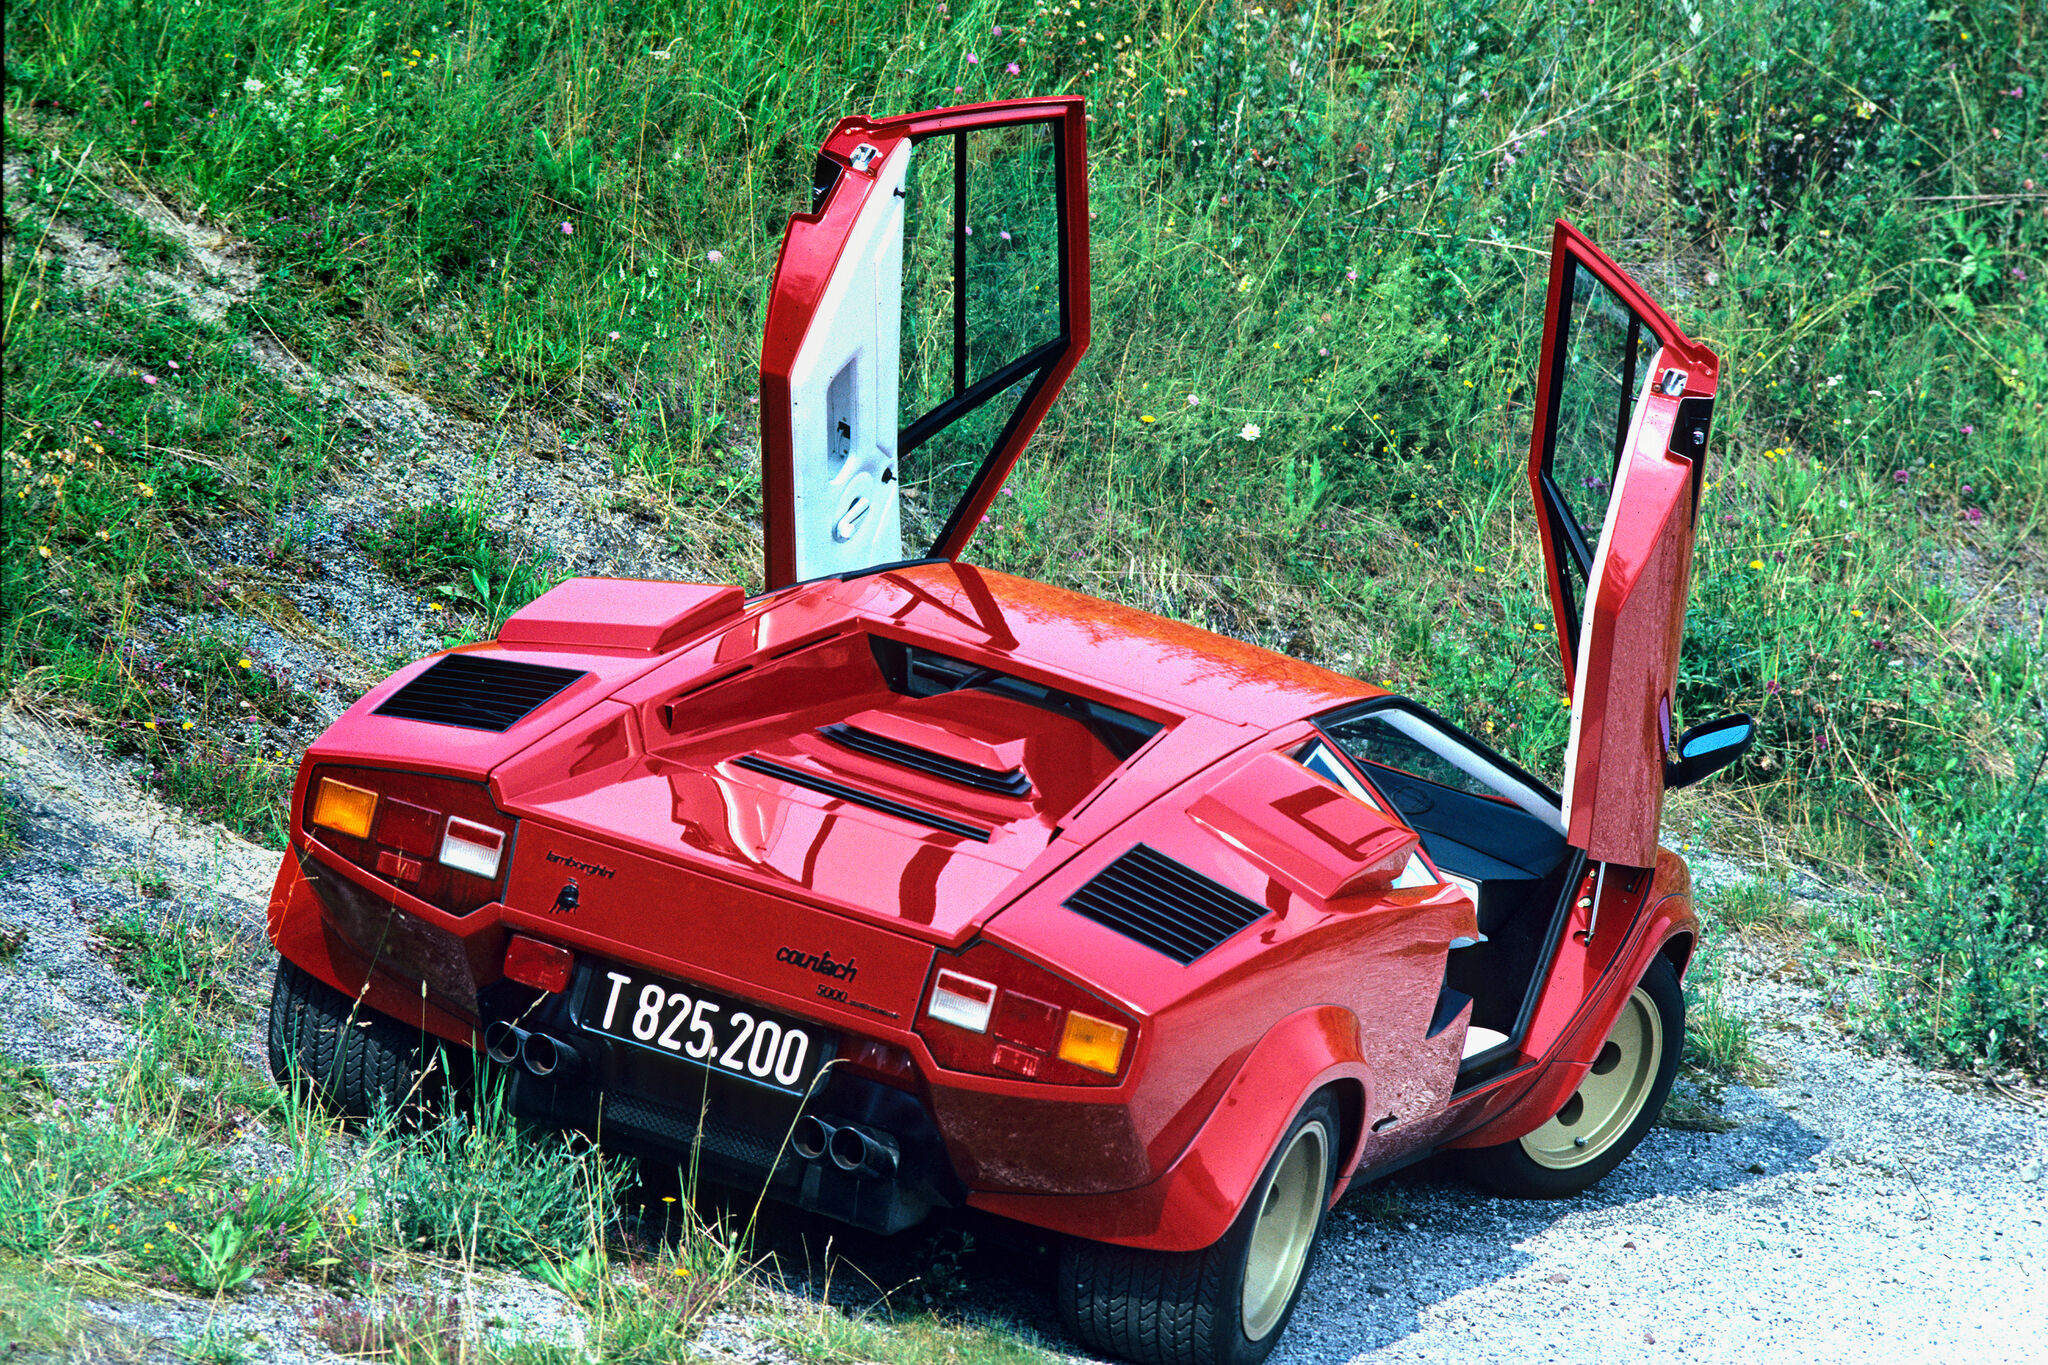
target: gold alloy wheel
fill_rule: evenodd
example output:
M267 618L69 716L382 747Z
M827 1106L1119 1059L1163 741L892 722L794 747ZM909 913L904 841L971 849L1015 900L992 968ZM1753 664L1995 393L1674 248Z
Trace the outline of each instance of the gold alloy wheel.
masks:
M1251 1235L1242 1293L1242 1325L1245 1338L1256 1342L1271 1332L1287 1307L1303 1269L1321 1216L1329 1159L1329 1139L1322 1122L1313 1120L1302 1127L1292 1140L1269 1183Z
M1664 1045L1662 1019L1655 1001L1642 986L1636 987L1581 1086L1545 1124L1520 1140L1525 1153L1540 1166L1567 1171L1597 1159L1623 1135L1640 1113L1657 1078Z

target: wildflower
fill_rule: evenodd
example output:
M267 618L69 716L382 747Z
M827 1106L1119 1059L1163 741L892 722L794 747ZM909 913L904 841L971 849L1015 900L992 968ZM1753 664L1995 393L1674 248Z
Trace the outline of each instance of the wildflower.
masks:
M1001 241L1008 242L1012 240L1012 234L1007 230L1003 230L999 232L999 238Z
M1002 27L998 25L993 27L992 32L992 36L999 37L1002 35L1003 31Z
M1199 405L1200 401L1198 394L1191 393L1186 396L1186 402L1187 406L1194 407Z
M143 726L146 730L155 731L157 727L153 720L143 721Z
M1895 482L1901 485L1907 484L1910 480L1910 472L1903 469L1894 471L1894 476Z
M194 728L194 721L187 720L181 723L181 730L188 731Z
M52 553L50 549L47 545L38 545L38 553L41 558L49 559Z
M1974 433L1974 426L1969 424L1964 424L1960 430L1962 435L1968 436Z
M250 669L252 666L252 660L246 657L238 658L238 666L244 669Z
M621 333L615 330L607 334L609 340L615 341L620 340Z
M1766 566L1764 561L1760 559L1754 559L1748 563L1751 570L1763 570Z
M141 382L147 385L154 385L158 383L157 377L152 374L146 372L140 375Z
M1781 685L1776 679L1765 682L1765 691L1766 695L1777 695L1781 689Z
M1318 352L1319 356L1326 357L1330 354L1328 347L1321 347Z
M168 362L169 368L175 371L181 368L178 361L172 360Z
M428 610L435 612L439 612L444 610L443 604L437 603L429 603Z
M1156 422L1156 417L1150 414L1141 414L1139 419L1141 423L1150 424Z
M1531 624L1533 630L1539 632L1545 631L1547 627L1543 622L1535 622Z
M1861 619L1864 615L1864 612L1860 609L1851 609L1850 613L1852 617Z
M1260 427L1256 423L1247 422L1240 430L1239 435L1243 440L1252 441L1258 439L1261 433Z
M1973 507L1963 509L1961 515L1968 524L1975 525L1981 522L1986 514L1981 508Z
M688 1268L681 1265L677 1265L674 1270L674 1275L678 1277L687 1277L690 1273Z
M561 234L565 236L573 235L574 231L573 224L568 221L564 221L559 224Z
M1473 565L1473 571L1478 574L1483 574L1487 572L1486 566L1481 565Z
M970 51L965 58L966 63L970 65L977 65L980 59L976 53Z
M1355 269L1347 269L1345 276L1347 281L1357 281L1358 275Z
M708 263L715 264L721 263L724 258L722 252L716 249L712 249L706 253L706 259Z
M1019 63L1013 61L1008 63L1005 69L1007 74L1014 76L1021 74L1021 67Z

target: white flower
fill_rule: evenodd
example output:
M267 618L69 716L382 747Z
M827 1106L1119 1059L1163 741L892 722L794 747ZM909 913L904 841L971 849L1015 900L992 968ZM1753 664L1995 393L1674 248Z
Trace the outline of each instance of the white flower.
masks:
M1255 423L1247 422L1239 432L1240 437L1248 442L1258 439L1261 434L1261 428Z
M260 94L267 88L264 82L251 76L242 83L242 90L252 95Z

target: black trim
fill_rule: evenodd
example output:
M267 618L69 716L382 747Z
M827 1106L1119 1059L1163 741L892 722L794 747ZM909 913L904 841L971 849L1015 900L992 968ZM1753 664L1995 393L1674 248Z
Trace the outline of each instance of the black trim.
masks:
M937 405L899 434L899 458L913 450L939 430L970 413L1035 369L1047 368L1064 352L1066 341L1062 338L1043 344L964 389L957 389L955 395ZM1026 407L1029 403L1019 403L1019 411Z
M520 662L488 654L450 654L421 672L378 707L373 714L469 729L503 732L586 675L586 671Z
M1641 321L1632 308L1629 311L1630 322L1624 349L1624 368L1621 389L1623 401L1618 405L1617 424L1614 446L1613 467L1610 472L1609 487L1613 488L1626 447L1627 430L1630 426L1637 395L1635 380L1637 353L1641 331Z
M1021 768L993 769L959 760L843 722L823 726L818 732L825 738L865 756L890 762L909 769L980 790L1017 798L1029 797L1033 790L1031 782Z
M1711 427L1714 401L1711 397L1692 396L1681 398L1669 446L1671 452L1691 461L1693 504L1693 520L1696 525L1703 493L1706 447Z
M854 787L825 777L752 755L745 755L732 760L735 766L902 819L985 844L991 838L989 830Z
M1061 904L1081 915L1185 965L1193 962L1271 913L1268 908L1172 859L1141 842L1092 877Z
M968 354L967 331L967 234L969 227L967 204L968 130L963 129L953 136L955 158L954 177L955 217L953 235L954 299L954 395L960 396L968 384L966 380ZM910 447L899 442L899 454Z

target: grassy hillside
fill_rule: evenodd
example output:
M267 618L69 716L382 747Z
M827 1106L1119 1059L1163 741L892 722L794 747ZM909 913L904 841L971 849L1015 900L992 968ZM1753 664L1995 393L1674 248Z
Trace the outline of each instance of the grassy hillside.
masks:
M2048 501L2048 147L2038 14L2021 5L1747 0L1646 10L1517 0L1244 6L1203 1L856 5L825 0L333 5L287 0L20 0L7 8L6 477L0 664L16 699L99 727L179 799L275 837L277 798L309 706L244 652L251 592L224 592L224 573L308 568L291 514L363 449L342 404L291 374L360 368L445 412L601 453L619 505L645 515L703 573L758 579L752 389L766 278L817 141L837 117L1028 93L1083 92L1092 105L1096 344L972 558L1203 623L1415 692L1540 771L1556 772L1567 725L1522 476L1548 222L1563 214L1588 230L1726 358L1680 701L1683 721L1746 708L1765 724L1754 760L1677 815L1781 856L1871 872L1895 886L1875 928L1898 947L1894 1024L1933 1053L2040 1062L2048 1052L2029 896L2040 886L2044 508ZM389 571L476 633L547 583L484 501L404 496L361 540ZM159 202L248 251L239 284L202 233L166 233L145 210ZM257 550L223 550L221 527L255 525Z

